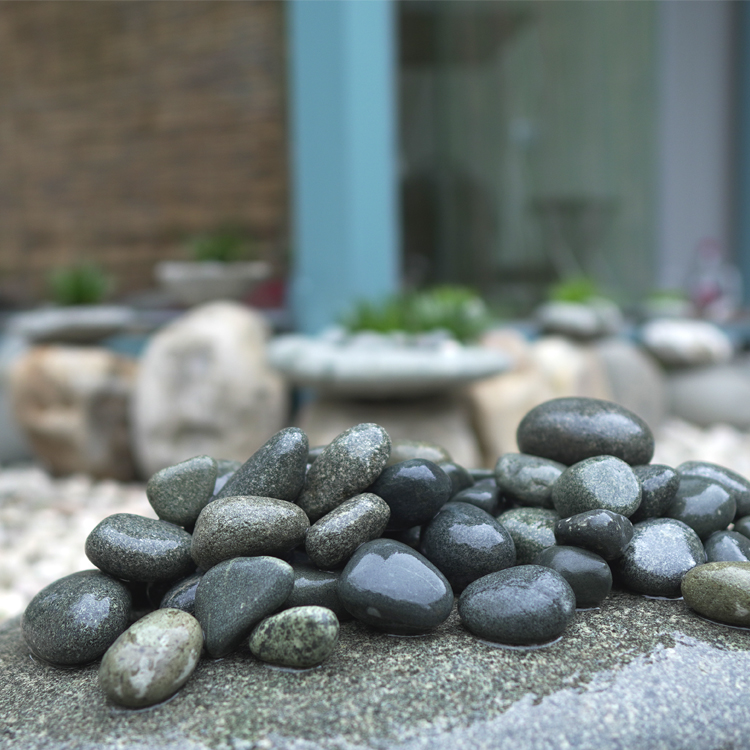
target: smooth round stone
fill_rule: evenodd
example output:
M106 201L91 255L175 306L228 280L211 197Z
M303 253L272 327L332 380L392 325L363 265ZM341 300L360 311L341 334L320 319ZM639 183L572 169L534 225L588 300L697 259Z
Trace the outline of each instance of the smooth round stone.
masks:
M682 476L678 490L667 512L667 516L681 521L691 527L702 539L706 539L713 532L726 529L733 519L736 511L736 500L723 486L712 480L697 476Z
M462 466L452 461L443 461L438 464L442 470L446 473L451 483L451 498L459 492L472 486L475 482L468 470Z
M641 489L640 484L631 467L625 462L613 456L597 456L585 459L567 468L553 485L551 495L553 504L562 519L590 510L603 509L629 517L637 508L641 501Z
M746 537L750 539L750 515L742 517L735 521L734 526L734 531L741 534Z
M457 493L452 497L450 502L463 503L472 505L492 515L496 514L500 507L501 501L500 491L494 480L485 481L481 480L472 486Z
M665 515L675 496L680 483L680 476L677 471L666 465L654 464L633 466L633 471L640 482L642 491L641 503L630 517L631 522L635 523L652 518L661 517Z
M390 517L387 528L391 530L401 530L426 523L433 518L444 504L450 499L452 488L449 477L437 464L425 459L412 459L387 467L375 482L367 490L382 498L390 507Z
M392 445L391 454L386 465L388 466L405 461L418 458L428 460L434 463L449 462L452 460L450 454L441 446L430 442L415 440L394 440Z
M213 458L204 455L195 457L156 472L147 483L146 492L149 502L160 519L182 526L190 526L194 524L200 512L212 497L218 470L217 463Z
M291 427L280 430L246 461L232 476L217 494L217 498L240 496L270 497L291 502L295 502L303 486L308 456L308 437L300 428Z
M551 568L560 574L569 583L575 594L577 608L585 608L596 607L605 599L612 589L612 574L609 566L603 558L592 552L574 546L555 546L543 550L536 558L534 564Z
M235 557L249 557L265 555L283 556L303 542L310 523L303 511L296 505L287 501L268 497L238 496L218 499L210 503L201 513L196 523L192 540L192 556L198 566L206 570L220 562Z
M521 505L535 507L552 508L551 492L552 486L566 468L564 464L537 456L515 453L507 453L499 458L495 467L495 477L502 494Z
M560 519L559 514L553 510L538 508L514 508L503 513L497 517L498 522L507 529L513 539L516 551L516 565L523 565L530 564L543 549L555 545L554 527Z
M92 530L85 543L85 554L91 562L106 573L125 580L146 582L182 578L194 571L194 564L190 553L192 538L188 532L168 522L125 513L108 516Z
M254 656L262 661L281 666L303 669L318 665L330 656L338 641L339 623L334 613L329 609L318 606L304 606L291 608L265 619L255 627L249 639L249 647Z
M178 609L194 616L195 610L195 597L198 585L203 575L202 573L196 573L180 581L171 587L163 596L159 604L159 608L163 608Z
M427 632L447 620L453 605L453 592L445 576L423 556L403 543L387 539L377 539L364 544L357 550L340 575L338 588L339 596L346 609L357 619L380 630L397 634L415 634Z
M100 657L128 626L131 607L131 595L124 584L97 570L87 570L63 577L43 589L31 601L24 612L21 625L24 639L34 655L53 664L68 666L84 664Z
M464 590L469 583L485 575L513 566L516 561L515 545L508 531L486 511L466 503L452 502L445 506L423 530L420 552L444 574L456 594Z
M386 538L401 542L414 549L418 550L421 542L422 526L414 526L407 529L397 530L386 530L382 536Z
M217 478L214 486L213 495L217 495L226 484L232 476L241 466L243 462L230 459L217 459Z
M701 461L687 461L677 466L677 472L682 476L699 476L713 481L722 485L735 499L737 509L735 515L739 518L750 514L750 481L736 472L722 466L713 463Z
M334 568L346 562L361 544L379 537L385 529L390 515L390 509L387 503L375 494L363 493L346 501L312 525L307 531L305 542L305 550L314 564L323 569Z
M750 562L750 540L742 534L735 531L717 531L710 535L704 544L707 562Z
M521 452L547 458L568 465L576 463L586 458L604 455L614 456L632 465L648 464L654 454L654 437L648 425L638 416L618 404L598 399L578 397L565 397L548 401L532 409L522 420L517 430L517 443Z
M680 521L668 518L648 520L635 525L633 537L622 557L614 563L614 569L620 580L629 588L637 592L651 596L672 597L679 597L681 581L688 570L705 562L705 551L698 535L688 526Z
M311 465L297 502L313 523L331 511L347 499L366 490L381 474L390 455L391 441L385 429L375 423L362 423L346 430L334 439Z
M294 576L292 568L288 563L273 557L261 556L257 557L238 557L218 563L204 574L197 588L195 600L195 616L204 630L206 650L211 657L221 657L235 650L256 623L283 605L294 587Z
M681 590L686 604L704 617L734 626L750 627L750 562L712 562L693 568L683 578Z
M597 509L574 515L561 520L555 525L554 532L555 538L558 545L579 547L590 551L606 560L613 560L621 556L632 538L633 534L633 524L629 519L622 515L607 510Z
M181 688L192 674L198 663L203 645L203 635L199 623L192 615L177 609L159 609L137 621L121 634L104 655L99 670L99 684L109 700L123 706L135 708L153 705L167 699Z
M458 612L462 622L469 631L481 638L512 645L529 645L547 642L560 636L574 616L576 605L575 594L565 578L550 568L534 565L522 565L484 576L468 586L458 600Z
M293 564L294 582L292 591L283 605L284 608L298 607L311 605L323 607L332 610L339 620L352 619L350 615L341 602L338 593L339 572L320 570L310 565L302 564Z
M494 469L476 468L468 469L470 475L475 483L487 480L494 480L495 478Z

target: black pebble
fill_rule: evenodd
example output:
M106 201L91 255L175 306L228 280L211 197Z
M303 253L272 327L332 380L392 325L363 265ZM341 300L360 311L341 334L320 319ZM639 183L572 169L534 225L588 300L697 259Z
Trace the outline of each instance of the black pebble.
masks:
M596 554L587 550L571 546L555 546L543 550L535 559L534 564L544 566L555 570L567 580L576 595L576 607L581 608L588 608L597 606L604 600L611 590L612 586L612 574L609 566L603 558Z
M561 520L555 525L554 532L557 544L578 547L591 551L606 560L612 560L621 556L633 536L633 524L628 518L612 511L601 509L596 509L577 514Z

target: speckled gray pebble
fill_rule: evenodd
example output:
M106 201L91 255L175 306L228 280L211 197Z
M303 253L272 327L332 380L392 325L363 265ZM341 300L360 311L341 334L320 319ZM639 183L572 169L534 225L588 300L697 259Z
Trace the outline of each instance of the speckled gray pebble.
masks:
M168 522L125 513L108 516L92 530L85 543L85 553L91 562L106 573L125 580L145 582L165 580L176 580L193 572L194 566L191 556L191 535L182 529Z
M307 435L300 428L290 427L281 430L270 439L238 469L216 495L216 499L233 496L251 496L270 497L292 502L296 501L304 482L309 448Z
M553 504L562 519L567 517L596 509L605 509L629 517L641 503L641 490L640 483L629 465L620 459L610 455L603 455L585 459L567 468L553 485L551 495Z
M200 512L212 497L217 477L217 463L213 458L204 455L195 457L156 472L147 483L146 492L149 502L160 519L182 526L190 526L194 524Z
M724 562L735 561L750 562L750 539L735 531L716 531L708 537L704 543L707 562Z
M199 583L202 577L203 573L196 573L180 581L168 589L161 599L159 606L161 608L179 609L189 614L194 615L195 611L195 594Z
M552 508L551 489L554 482L560 477L566 466L558 462L536 456L516 453L506 453L498 459L495 468L495 477L499 488L505 496L521 505L535 507Z
M554 527L560 519L559 514L554 510L538 508L514 508L499 515L497 519L507 530L513 539L516 551L516 565L531 564L539 552L544 549L555 544Z
M381 473L390 456L391 442L387 432L379 425L372 423L362 423L346 430L332 441L310 467L304 485L297 502L313 523L349 498L367 489Z
M562 519L555 525L554 532L557 544L579 547L593 552L606 560L612 560L621 556L633 536L633 525L629 519L622 515L608 510L596 509Z
M284 555L303 542L310 523L303 511L296 505L287 501L268 497L238 496L218 499L212 502L201 512L194 529L192 543L192 556L198 566L206 570L220 562L235 557L249 557L263 555Z
M448 477L451 483L451 498L461 491L474 485L474 479L466 468L452 461L442 461L438 465Z
M469 631L481 638L511 645L529 645L551 641L561 635L574 615L576 606L575 594L566 580L558 573L550 568L533 565L522 565L484 576L468 586L459 599L458 610L462 622Z
M292 591L282 607L286 608L313 605L327 608L334 612L340 621L346 620L352 617L342 604L338 594L338 586L339 572L331 571L322 571L310 565L302 564L293 564L294 582Z
M621 558L613 563L613 570L627 587L637 592L652 596L673 597L680 596L680 584L688 570L705 562L705 551L697 534L687 525L674 519L663 518L648 520L635 525L633 538Z
M84 664L100 657L128 626L131 606L131 595L124 584L97 570L87 570L63 577L43 589L34 597L25 610L22 621L23 636L32 653L45 661L64 666Z
M330 609L318 606L304 606L289 609L265 619L255 627L249 639L249 647L254 656L263 661L281 666L303 669L313 667L325 661L335 648L339 633L339 621Z
M450 455L442 446L428 442L416 440L408 440L402 439L393 441L390 456L387 463L388 466L408 460L419 458L428 460L435 463L448 462L452 460Z
M735 516L736 502L733 495L723 486L717 482L703 477L682 475L680 481L679 488L667 511L666 516L682 521L692 528L704 540L715 531L725 530Z
M253 626L260 620L282 606L290 594L294 584L293 568L287 563L274 557L261 556L257 557L238 557L219 563L206 572L197 588L195 602L195 615L204 631L206 652L213 657L221 657L236 649Z
M517 443L521 452L539 456L570 465L590 457L602 455L613 455L632 465L648 464L654 454L654 437L648 425L638 416L618 404L598 399L578 397L565 397L547 401L531 410L522 420L517 430Z
M606 561L600 556L587 550L571 546L555 546L543 550L537 557L534 564L550 568L556 571L565 578L575 593L577 608L585 608L596 607L607 597L611 590L613 580L610 568Z
M632 466L635 475L641 483L642 494L641 503L630 517L631 522L635 523L645 520L664 516L674 498L680 483L680 477L676 470L668 466L659 464Z
M429 631L444 622L450 614L454 599L452 590L444 575L423 556L406 545L390 539L377 539L362 545L346 565L339 578L339 596L346 609L357 619L375 628L397 634L416 634Z
M307 530L305 541L305 550L315 565L322 569L336 568L346 562L361 544L379 537L385 529L390 515L390 509L387 503L375 494L369 493L362 493L346 501L320 519Z
M736 504L736 517L740 518L750 514L750 481L741 475L725 467L707 461L686 461L676 468L680 476L698 476L706 478L721 484L734 497Z
M192 615L177 609L159 609L147 615L130 626L112 645L104 655L99 670L99 684L109 700L119 705L135 708L153 705L167 699L181 688L190 677L198 664L203 645L203 635L199 623Z
M735 561L728 562L712 562L693 568L683 578L681 590L686 603L704 617L734 626L750 627L750 562Z

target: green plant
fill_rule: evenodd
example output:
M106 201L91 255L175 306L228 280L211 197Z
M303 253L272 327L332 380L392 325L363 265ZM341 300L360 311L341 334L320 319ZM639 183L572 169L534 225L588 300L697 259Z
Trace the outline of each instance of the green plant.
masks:
M247 234L240 229L232 227L225 227L214 231L205 233L192 237L188 243L190 254L195 261L215 261L227 263L241 260L252 254L253 244Z
M550 287L548 294L550 300L559 301L581 303L587 302L593 298L602 296L595 281L589 277L580 276L578 277L570 277L559 282Z
M64 306L94 304L101 302L110 289L110 278L97 266L90 263L79 263L68 267L59 269L51 273L49 279L49 288L52 299L56 304Z

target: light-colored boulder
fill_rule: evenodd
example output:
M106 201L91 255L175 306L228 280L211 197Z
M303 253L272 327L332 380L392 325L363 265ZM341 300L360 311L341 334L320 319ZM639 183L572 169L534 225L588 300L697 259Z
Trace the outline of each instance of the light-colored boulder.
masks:
M99 478L110 478L126 481L134 479L134 467L130 445L128 410L137 365L135 361L103 349L59 346L41 346L32 348L12 365L9 372L9 387L15 416L39 460L54 474L86 473Z
M641 330L642 341L647 350L661 362L669 366L693 366L728 363L733 355L733 346L731 340L721 328L707 321L683 319L658 319L646 323Z
M137 322L137 313L129 307L104 305L79 305L67 307L52 307L26 311L10 316L5 329L11 335L21 337L35 343L89 344L100 341L104 338L130 328Z
M217 302L196 308L169 324L153 337L141 360L132 407L135 454L144 478L165 467L199 454L244 461L284 425L288 404L287 392L281 377L269 368L266 359L267 326L261 315L241 305L230 302Z
M578 339L587 339L615 333L622 328L623 322L622 314L618 306L609 300L602 298L594 298L586 303L581 303L561 301L553 301L543 304L536 310L535 317L542 331L547 334L568 336Z

